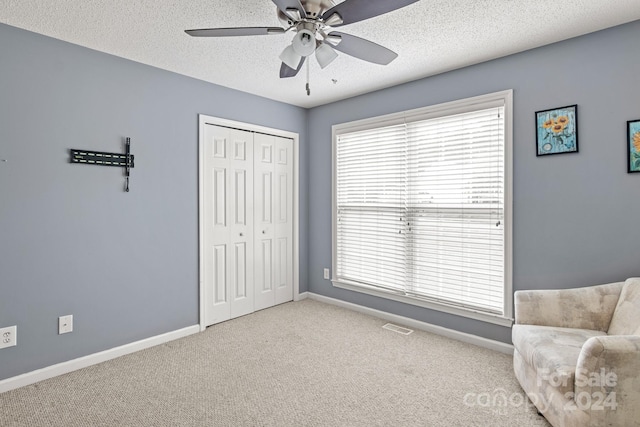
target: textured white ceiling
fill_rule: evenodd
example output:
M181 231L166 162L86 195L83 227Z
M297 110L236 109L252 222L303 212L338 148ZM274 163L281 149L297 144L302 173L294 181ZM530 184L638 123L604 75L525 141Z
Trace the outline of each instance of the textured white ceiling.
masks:
M304 90L306 73L303 69L295 78L283 79L278 78L280 65L279 54L291 41L293 32L282 35L224 38L192 38L184 33L185 29L243 26L281 26L276 14L276 6L269 0L0 0L0 22L210 82L303 107L311 107L488 60L632 21L640 19L640 0L424 0L382 16L341 27L340 31L368 39L396 51L400 56L388 66L375 65L343 54L322 71L313 57L310 63L311 97Z

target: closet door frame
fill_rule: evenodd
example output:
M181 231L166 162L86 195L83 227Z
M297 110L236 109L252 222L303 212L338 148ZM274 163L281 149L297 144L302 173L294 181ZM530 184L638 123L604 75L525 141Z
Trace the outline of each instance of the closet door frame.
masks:
M236 121L199 114L199 146L198 157L199 231L199 318L200 330L204 331L206 327L204 296L204 219L204 165L205 157L204 153L205 133L205 125L213 125L233 128L252 132L261 133L292 139L293 143L293 268L293 301L300 301L299 282L299 151L299 134L292 132Z

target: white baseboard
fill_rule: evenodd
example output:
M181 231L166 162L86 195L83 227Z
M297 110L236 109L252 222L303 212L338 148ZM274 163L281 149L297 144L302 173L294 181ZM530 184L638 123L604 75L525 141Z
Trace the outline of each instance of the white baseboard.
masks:
M301 301L308 298L309 296L309 292L302 292L304 293L299 293L294 300L295 301Z
M125 355L184 337L193 334L198 333L200 329L199 325L194 325L189 327L159 335L100 352L92 354L54 365L6 379L0 381L0 393L22 387L93 365L100 363Z
M338 306L386 320L391 322L443 336L503 353L512 354L514 349L512 345L466 333L442 327L402 316L397 315L355 304L332 298L309 292L305 292L304 294L300 294L301 299L307 298L321 302Z

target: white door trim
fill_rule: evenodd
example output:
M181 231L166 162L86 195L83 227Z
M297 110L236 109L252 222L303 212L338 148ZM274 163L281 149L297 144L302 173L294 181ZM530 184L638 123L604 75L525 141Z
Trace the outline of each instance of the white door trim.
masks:
M300 298L299 291L299 178L299 134L292 132L231 120L199 114L199 126L198 175L198 191L199 197L198 201L199 223L199 319L200 331L204 331L206 327L204 308L204 264L203 260L204 250L204 133L204 128L207 124L227 127L289 138L293 140L294 157L293 220L293 300L297 302Z

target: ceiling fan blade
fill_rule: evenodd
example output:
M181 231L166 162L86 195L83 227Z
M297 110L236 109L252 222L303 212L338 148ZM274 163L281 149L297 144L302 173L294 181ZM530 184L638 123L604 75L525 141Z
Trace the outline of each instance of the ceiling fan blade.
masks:
M242 36L268 35L281 34L285 33L285 29L278 27L237 27L235 28L224 28L202 29L185 30L186 33L194 37L219 37Z
M302 57L297 68L295 69L292 68L288 66L283 62L281 65L280 74L280 78L288 78L296 76L302 67L305 61L306 57Z
M396 0L392 1L386 0L346 0L328 10L322 15L322 20L326 20L336 13L337 13L343 21L330 26L336 27L349 24L367 19L384 14L409 5L420 0Z
M272 0L282 12L286 15L292 18L296 18L288 13L286 9L297 9L299 12L301 18L305 18L307 16L303 6L300 0Z
M382 46L368 40L344 33L334 31L328 34L327 40L331 40L332 37L340 37L341 41L336 44L330 44L335 49L344 53L363 60L377 64L386 65L393 61L398 55L394 52Z

